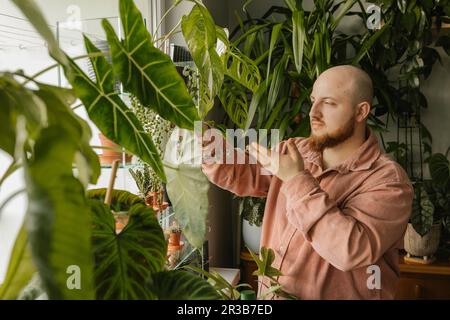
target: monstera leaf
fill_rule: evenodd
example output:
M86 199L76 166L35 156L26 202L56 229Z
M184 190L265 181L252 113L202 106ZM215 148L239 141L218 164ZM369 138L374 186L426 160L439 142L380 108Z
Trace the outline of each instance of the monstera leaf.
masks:
M82 134L82 128L76 123L60 122L60 125L53 125L42 130L34 146L34 156L27 164L25 169L26 183L29 202L27 214L29 234L29 239L35 263L45 289L50 299L94 299L93 282L93 261L91 253L91 227L89 209L84 194L84 189L80 181L73 176L72 165ZM70 270L79 269L79 274L73 274L80 280L76 290L68 285Z
M126 91L130 92L139 99L142 105L152 108L161 116L180 127L192 129L194 125L194 121L199 120L197 111L183 80L177 71L174 64L168 56L153 46L151 37L146 28L140 12L132 0L120 0L120 15L123 27L124 40L120 41L110 23L105 18L102 23L105 30L110 47L114 69L121 81Z
M147 288L160 300L216 300L220 298L219 294L216 291L207 281L198 276L182 270L176 270L174 271L168 271L152 274L149 279Z
M188 241L195 247L199 248L203 245L205 234L205 223L208 212L208 199L207 195L209 188L209 183L201 169L201 157L199 141L195 139L194 132L183 129L175 129L172 134L166 146L164 157L164 162L167 179L167 192L173 206L176 218L180 225Z
M433 204L430 200L428 194L422 184L416 183L414 187L414 194L412 210L411 221L412 225L416 232L423 236L430 230L433 223L433 216L435 208Z
M195 4L188 16L183 16L181 24L182 31L188 47L200 74L200 94L202 98L200 102L200 116L203 118L213 106L215 96L219 93L224 77L224 68L221 60L216 50L217 42L216 29L215 24L208 10L203 5Z
M162 271L166 258L166 242L161 228L152 210L142 204L135 204L128 210L129 221L123 230L117 235L115 228L115 221L110 209L99 200L91 200L90 204L93 214L93 230L92 235L95 260L95 273L96 293L98 299L150 299L153 295L145 288L145 281L152 274Z

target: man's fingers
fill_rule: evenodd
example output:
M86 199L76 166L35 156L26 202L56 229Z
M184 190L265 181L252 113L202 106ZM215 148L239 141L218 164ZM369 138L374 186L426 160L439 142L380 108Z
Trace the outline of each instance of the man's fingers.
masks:
M289 140L287 144L288 152L290 156L293 160L299 160L301 157L301 155L296 146L293 140Z

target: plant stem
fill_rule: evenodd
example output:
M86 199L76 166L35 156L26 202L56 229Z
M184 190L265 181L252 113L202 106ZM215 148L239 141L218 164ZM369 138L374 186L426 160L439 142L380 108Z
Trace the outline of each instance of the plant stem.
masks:
M159 48L160 50L162 46L167 39L174 34L179 33L177 32L181 32L179 31L175 32L176 29L180 26L181 22L181 19L168 34L164 36L162 40L161 45ZM161 38L158 38L160 39L157 39L158 42Z
M156 37L160 27L163 21L170 12L180 3L182 2L180 1L175 1L175 2L164 14L158 24L152 37L154 39Z

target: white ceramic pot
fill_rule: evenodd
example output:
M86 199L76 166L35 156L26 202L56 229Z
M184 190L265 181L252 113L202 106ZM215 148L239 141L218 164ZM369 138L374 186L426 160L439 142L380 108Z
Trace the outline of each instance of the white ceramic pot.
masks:
M441 224L434 224L431 228L429 232L422 237L414 229L411 223L409 223L405 234L404 241L404 248L406 252L414 256L432 256L437 250L439 245L441 230Z
M250 225L250 224L247 219L242 219L242 229L243 241L246 246L250 248L253 252L258 253L259 253L260 244L261 232L262 228L255 225Z

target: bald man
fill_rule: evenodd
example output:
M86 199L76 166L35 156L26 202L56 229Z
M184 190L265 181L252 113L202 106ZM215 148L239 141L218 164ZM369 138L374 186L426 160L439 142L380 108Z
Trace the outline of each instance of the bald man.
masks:
M275 253L274 267L279 268L283 275L278 278L284 290L302 299L394 299L399 272L398 263L398 249L402 248L404 235L411 211L413 195L413 189L407 175L401 167L382 152L375 135L366 123L371 108L373 91L371 79L364 71L353 66L344 65L331 68L322 73L314 83L311 98L312 104L310 112L311 132L309 138L293 138L281 143L277 151L269 150L255 144L250 145L249 154L258 159L258 164L225 164L215 163L203 164L203 171L213 183L240 196L267 197L260 247L271 247ZM259 295L268 289L268 279L259 279ZM208 138L204 137L204 153L208 154ZM269 171L270 175L261 174L263 168Z

